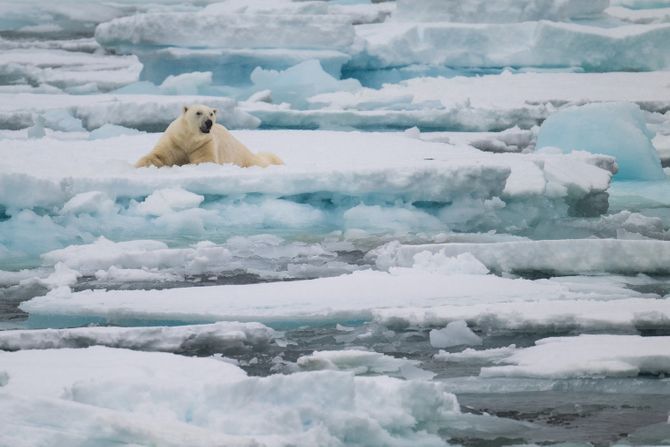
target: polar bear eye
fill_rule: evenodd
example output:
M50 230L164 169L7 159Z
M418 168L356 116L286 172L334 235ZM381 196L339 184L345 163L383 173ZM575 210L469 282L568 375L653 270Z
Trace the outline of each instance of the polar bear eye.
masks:
M202 114L203 113L199 111L197 112L196 113L197 116L201 116Z

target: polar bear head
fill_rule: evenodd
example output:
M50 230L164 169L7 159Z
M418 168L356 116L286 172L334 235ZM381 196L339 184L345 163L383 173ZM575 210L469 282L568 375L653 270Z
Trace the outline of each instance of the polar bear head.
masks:
M188 124L188 128L194 131L198 131L207 135L216 121L216 116L217 110L201 104L194 104L187 106L183 106L182 117Z

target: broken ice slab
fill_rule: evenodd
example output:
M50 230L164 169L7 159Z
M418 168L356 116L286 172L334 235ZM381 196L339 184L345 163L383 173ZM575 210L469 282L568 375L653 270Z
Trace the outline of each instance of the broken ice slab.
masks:
M176 322L255 321L276 326L294 326L307 323L377 320L389 324L444 325L454 320L463 320L495 329L541 326L555 327L633 330L636 325L652 327L670 316L670 300L657 299L657 295L646 295L626 288L625 284L612 284L607 287L592 287L588 284L541 280L535 281L502 278L492 275L484 275L432 273L421 268L411 268L388 273L368 270L332 278L301 281L156 290L114 291L92 290L75 292L62 288L21 304L21 309L31 314L26 324L30 327L57 327L77 321L91 321L121 324L125 321L146 322L169 321Z
M386 377L356 377L349 372L326 371L307 372L261 378L248 376L236 366L211 358L195 358L163 353L150 353L100 347L83 349L34 350L0 354L0 417L17 429L0 432L0 444L15 445L18 439L46 440L43 426L48 426L48 443L72 445L85 438L88 443L157 443L168 446L207 446L213 444L241 446L276 445L318 445L325 439L340 444L359 438L362 445L402 445L443 446L444 441L437 431L450 426L459 426L460 409L456 397L443 389L443 385L422 380L403 380ZM365 428L361 434L360 422L364 422Z
M349 67L375 69L416 64L425 64L455 67L503 67L507 66L560 67L578 66L588 71L600 72L609 71L639 71L662 70L670 64L670 48L664 44L670 37L670 24L638 25L604 28L571 23L545 21L504 24L468 24L443 22L425 23L401 23L388 21L382 24L362 25L357 28L357 35L365 41L364 51L354 55ZM648 57L640 58L640 52L644 52Z
M9 94L0 94L0 128L11 129L25 128L34 125L38 116L49 111L57 111L70 114L74 118L81 120L86 129L92 130L107 124L113 124L140 130L159 132L164 131L171 121L178 117L184 104L203 103L219 110L218 122L232 128L255 128L259 125L259 120L238 109L235 99L221 97L139 95L125 95L97 94L89 95Z
M663 375L670 373L670 336L643 337L632 335L581 335L577 337L563 337L549 338L536 341L535 346L514 351L511 355L500 362L506 365L481 368L481 377L525 377L548 378L611 377L635 377L641 374Z
M394 267L410 267L414 265L418 257L433 256L436 262L451 257L469 253L493 271L512 273L539 273L559 275L594 273L618 273L634 275L639 273L656 274L670 274L670 241L646 240L590 239L568 239L560 240L518 241L494 243L458 243L415 245L402 245L393 242L376 250L376 266L387 269Z
M21 330L10 330L0 331L0 349L5 350L80 348L92 346L102 346L147 351L183 352L196 353L201 349L210 349L222 353L233 353L262 348L268 345L276 335L275 331L259 323L218 322L213 324L167 327L84 327L68 329Z

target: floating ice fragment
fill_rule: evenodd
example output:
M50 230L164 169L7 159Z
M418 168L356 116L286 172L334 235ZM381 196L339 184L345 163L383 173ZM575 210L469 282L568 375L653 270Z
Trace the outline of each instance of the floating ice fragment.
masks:
M444 329L436 330L431 330L429 334L431 347L440 348L446 348L464 345L469 346L482 345L482 339L469 328L466 322L462 320L450 322Z
M549 378L600 377L634 377L640 374L666 374L670 372L670 337L665 336L647 337L628 335L581 335L577 337L560 337L543 339L536 342L535 346L518 350L504 361L510 365L483 368L480 375L484 377L526 377Z
M619 170L614 179L621 180L666 180L658 154L651 141L653 135L647 128L644 116L638 105L627 103L604 103L564 109L549 117L541 126L537 142L537 148L550 147L558 147L566 153L575 150L580 150L609 155L616 157Z
M84 214L96 214L101 215L109 213L113 211L115 206L115 202L105 194L99 191L91 191L82 193L76 195L64 204L60 212L62 214L71 214L75 215Z
M142 202L137 205L137 209L140 213L149 215L160 216L174 212L198 207L204 199L202 195L195 194L181 188L173 188L169 189L161 189L154 192L150 195Z
M300 369L309 371L318 370L331 370L350 371L357 375L381 374L409 379L431 379L435 374L418 368L419 361L395 358L381 353L359 350L346 350L342 351L316 351L309 355L298 357L297 364Z

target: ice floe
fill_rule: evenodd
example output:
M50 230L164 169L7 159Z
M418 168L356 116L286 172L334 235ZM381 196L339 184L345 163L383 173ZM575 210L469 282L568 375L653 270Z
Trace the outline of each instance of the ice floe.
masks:
M667 273L670 265L670 242L654 240L581 239L560 240L516 241L494 243L455 243L420 245L401 245L393 242L376 250L376 263L380 268L403 267L410 267L423 262L428 254L433 254L432 261L445 263L454 257L469 254L490 269L499 272L542 272L563 275L605 272L635 274L639 273L660 274Z
M485 377L531 377L554 378L589 377L632 377L642 374L666 375L670 370L670 337L651 337L608 335L581 335L577 337L564 337L550 338L537 341L535 346L517 350L501 362L512 365L484 367L480 374Z
M439 383L400 380L387 377L355 377L350 373L323 371L262 378L249 378L237 367L217 360L191 358L161 353L142 353L126 350L98 347L85 349L40 350L0 353L4 383L0 408L4 420L16 429L0 433L0 442L12 444L21 436L37 445L49 435L49 442L71 444L85 438L89 442L156 442L162 445L209 445L213 442L229 445L332 445L356 439L360 445L444 445L436 430L451 426L462 426L459 406L455 396L444 391ZM72 414L80 416L73 425Z
M22 330L0 331L0 350L11 350L70 348L83 348L91 346L103 346L148 351L184 352L195 353L204 347L223 353L236 353L262 348L270 343L277 335L275 331L259 323L220 322L215 324L168 327L84 327L68 329Z

